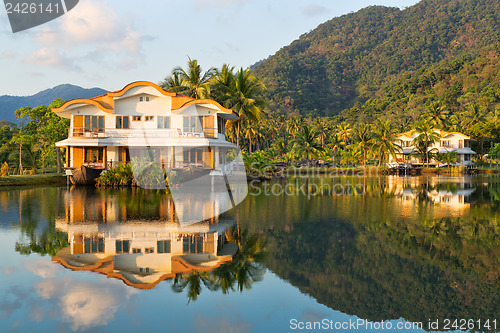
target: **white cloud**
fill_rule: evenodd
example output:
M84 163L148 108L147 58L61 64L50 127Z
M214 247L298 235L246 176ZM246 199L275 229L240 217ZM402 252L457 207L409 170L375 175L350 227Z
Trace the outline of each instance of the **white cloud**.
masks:
M328 12L328 9L325 7L321 5L313 4L312 4L305 6L301 7L301 8L303 15L310 17L312 17L320 15L326 13L324 12Z
M137 291L129 288L120 282L108 280L104 282L82 282L70 278L58 279L44 280L34 286L38 295L43 298L56 301L64 320L71 324L73 330L81 330L88 329L95 326L104 325L114 319L116 313L120 306L126 305L131 295L137 293Z
M119 15L106 1L93 0L79 1L78 6L57 20L53 24L39 29L35 39L39 44L43 45L45 50L55 50L62 48L84 60L102 61L104 57L111 55L114 61L117 55L122 59L132 59L135 63L142 62L142 52L143 42L148 39L135 30L132 25L133 18ZM91 55L86 58L86 54Z
M43 278L53 278L57 276L59 266L55 263L51 261L46 261L39 260L41 261L30 262L26 262L24 265L27 271L31 272L34 274Z
M58 50L51 48L42 48L30 54L25 58L24 62L33 64L37 66L45 66L57 68L65 70L81 71L81 69L76 63L74 58L70 58L65 55L60 53Z

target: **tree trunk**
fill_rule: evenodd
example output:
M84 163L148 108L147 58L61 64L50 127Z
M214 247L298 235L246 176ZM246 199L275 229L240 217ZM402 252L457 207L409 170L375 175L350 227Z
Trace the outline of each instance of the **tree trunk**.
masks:
M238 119L237 134L237 148L239 148L239 144L240 128L240 119Z
M23 174L22 157L22 143L20 144L19 153L19 174L21 175Z

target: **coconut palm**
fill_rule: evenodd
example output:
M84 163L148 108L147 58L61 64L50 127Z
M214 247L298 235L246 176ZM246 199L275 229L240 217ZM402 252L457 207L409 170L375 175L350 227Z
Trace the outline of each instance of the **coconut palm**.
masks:
M300 131L301 128L303 124L302 117L300 116L297 117L293 116L288 120L287 125L287 132L292 136L294 136L296 132Z
M266 89L265 85L258 79L254 75L250 73L249 69L243 70L241 67L234 77L230 86L223 87L222 84L219 88L225 93L219 95L220 97L220 101L224 106L233 110L238 115L236 135L237 146L239 147L240 139L241 125L244 120L251 122L256 122L262 120L265 114L264 108L267 106L267 101L262 97Z
M341 122L343 123L338 124L336 128L336 131L338 136L343 143L343 146L347 146L351 137L352 131L349 124L345 122Z
M182 67L177 67L173 70L172 75L160 83L160 87L167 89L171 85L177 85L180 79L180 86L176 86L175 91L194 98L209 98L210 94L210 82L215 72L215 68L210 68L208 71L204 72L196 60L188 57L188 66L186 71Z
M439 102L432 102L427 108L428 113L427 114L429 118L435 125L436 126L440 128L445 128L447 124L447 117L449 112L446 107L442 106Z
M433 152L429 152L429 146L436 142L440 139L440 134L435 131L430 121L423 121L415 127L416 128L412 131L418 134L413 140L412 145L416 147L417 153L420 155L425 154L426 163L429 168L429 154Z
M231 87L234 86L234 82L235 78L234 73L234 67L227 64L224 64L221 69L216 69L214 75L211 80L212 86L211 90L212 98L222 104L224 103L225 97L224 95L228 94L231 90Z
M321 147L324 148L325 140L326 136L327 137L329 130L329 128L326 123L322 119L318 117L319 118L315 118L313 123L315 130L318 134L320 139L321 139Z
M353 139L357 146L359 147L363 154L363 167L367 166L366 165L366 160L367 150L372 146L373 140L370 126L363 123L359 123L354 129L353 134Z
M337 133L335 133L330 139L330 144L329 142L328 147L332 153L332 160L334 164L335 162L335 158L337 155L342 146L342 141L339 137Z
M179 73L175 72L169 76L159 83L159 85L162 89L167 90L173 92L177 92L179 93L185 91L186 89L187 88L182 85L182 80L180 77Z
M464 126L468 129L472 126L476 124L482 124L486 123L486 114L478 103L472 103L468 105L468 106L463 123Z
M292 150L297 156L304 157L308 160L310 160L318 155L323 149L318 141L319 135L310 125L304 124L302 126L302 130L297 132L295 137L292 141L293 146Z
M390 120L385 121L385 122L378 120L375 126L375 129L373 135L373 143L375 150L379 157L379 167L386 156L391 155L395 158L397 153L401 152L402 148L396 141L397 136L395 128Z

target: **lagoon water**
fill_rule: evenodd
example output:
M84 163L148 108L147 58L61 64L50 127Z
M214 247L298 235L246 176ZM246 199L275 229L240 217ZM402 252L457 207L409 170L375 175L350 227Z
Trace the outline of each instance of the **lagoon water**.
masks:
M52 187L0 190L0 327L2 332L57 332L80 331L125 332L158 330L167 332L287 332L316 327L316 331L376 332L384 331L413 332L455 330L500 332L500 177L386 177L293 178L262 184L251 184L249 196L236 208L204 222L181 226L176 221L177 214L210 210L217 216L217 204L193 199L174 205L170 196L164 192L138 189L108 189ZM420 329L412 323L423 323Z

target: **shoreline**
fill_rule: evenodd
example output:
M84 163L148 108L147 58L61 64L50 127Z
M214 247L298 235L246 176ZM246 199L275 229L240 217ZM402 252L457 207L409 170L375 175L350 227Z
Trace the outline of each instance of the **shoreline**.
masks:
M5 187L25 186L48 185L66 185L66 175L62 174L50 173L48 174L26 175L12 175L0 177L0 188Z

